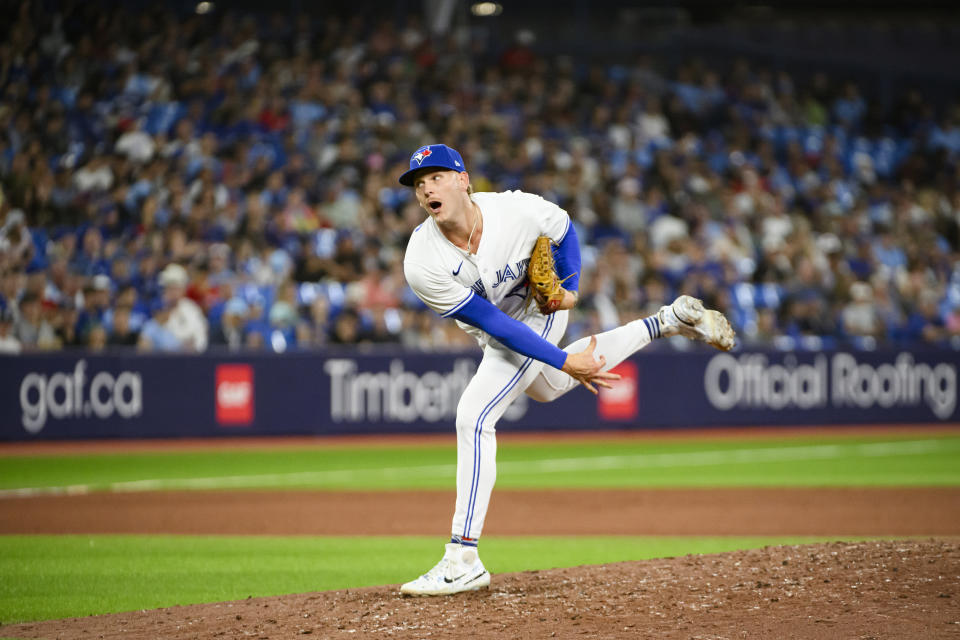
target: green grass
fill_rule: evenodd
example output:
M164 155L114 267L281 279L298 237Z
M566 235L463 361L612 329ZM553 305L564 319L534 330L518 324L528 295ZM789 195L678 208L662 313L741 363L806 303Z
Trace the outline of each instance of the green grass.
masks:
M587 487L798 486L931 486L960 484L960 433L956 436L795 438L788 440L698 440L528 444L502 444L498 452L498 488ZM453 437L447 446L366 447L292 450L240 450L47 456L0 458L0 489L78 487L87 490L246 488L402 489L446 489L452 486L456 466Z
M441 557L443 540L433 537L207 537L185 536L0 536L0 620L3 624L198 603L228 601L253 597L399 583L420 575ZM552 538L492 537L483 539L483 558L490 572L500 573L753 548L776 544L797 544L827 539L804 537L558 537Z

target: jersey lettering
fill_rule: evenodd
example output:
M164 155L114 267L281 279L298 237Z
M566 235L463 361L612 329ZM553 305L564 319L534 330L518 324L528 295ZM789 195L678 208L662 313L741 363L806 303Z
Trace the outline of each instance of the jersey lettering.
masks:
M527 266L529 262L529 258L527 258L514 263L515 271L509 263L501 270L497 270L497 280L492 284L492 288L496 288L505 281L520 279L525 275Z
M478 295L487 300L487 295L483 284L482 279L478 279L470 288Z

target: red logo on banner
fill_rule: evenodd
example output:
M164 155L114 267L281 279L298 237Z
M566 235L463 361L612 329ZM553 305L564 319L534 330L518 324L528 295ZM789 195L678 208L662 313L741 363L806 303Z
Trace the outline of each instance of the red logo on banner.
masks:
M598 398L598 417L607 420L630 420L636 418L638 414L638 395L637 391L638 377L637 367L633 362L625 361L610 371L622 375L620 380L610 381L612 388L608 389L600 387Z
M250 365L242 364L219 365L216 370L216 419L218 423L225 425L247 425L252 423L254 414L254 385L253 370Z

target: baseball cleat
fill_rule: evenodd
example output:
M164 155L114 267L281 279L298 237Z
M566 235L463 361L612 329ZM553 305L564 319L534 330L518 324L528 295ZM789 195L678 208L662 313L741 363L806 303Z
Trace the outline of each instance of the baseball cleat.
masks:
M702 301L687 295L681 295L671 305L661 307L657 315L663 336L681 335L690 339L702 341L721 350L728 351L733 348L735 341L735 334L730 324L723 314L715 310L705 309Z
M476 548L455 543L448 543L443 558L430 571L416 579L401 586L400 590L403 595L422 596L447 595L489 587L490 577L479 558Z

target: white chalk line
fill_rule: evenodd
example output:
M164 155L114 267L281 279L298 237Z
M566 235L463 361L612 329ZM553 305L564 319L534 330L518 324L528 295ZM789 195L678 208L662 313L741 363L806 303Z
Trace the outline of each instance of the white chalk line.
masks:
M960 451L960 439L927 439L923 440L862 444L844 444L738 449L676 453L661 453L608 456L597 456L497 462L498 474L551 473L578 471L599 471L623 469L648 469L717 466L735 464L809 460L827 460L848 457L894 457ZM456 471L454 464L369 468L192 478L171 478L27 488L0 489L0 498L27 497L46 495L79 495L95 492L130 492L164 490L254 488L275 488L308 485L321 486L362 481L401 479L413 477L453 477Z

